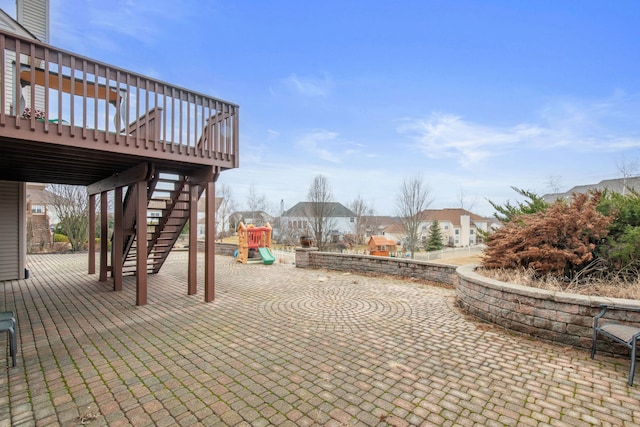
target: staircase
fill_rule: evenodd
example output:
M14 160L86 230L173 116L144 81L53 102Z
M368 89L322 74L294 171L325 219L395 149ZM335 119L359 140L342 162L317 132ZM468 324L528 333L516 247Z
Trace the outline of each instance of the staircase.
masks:
M156 173L148 183L147 198L147 271L152 274L158 272L164 263L189 218L189 185L184 176L161 173ZM134 188L130 186L126 193L123 206L124 210L123 221L125 231L123 249L123 275L134 275L136 271L137 245L136 234Z

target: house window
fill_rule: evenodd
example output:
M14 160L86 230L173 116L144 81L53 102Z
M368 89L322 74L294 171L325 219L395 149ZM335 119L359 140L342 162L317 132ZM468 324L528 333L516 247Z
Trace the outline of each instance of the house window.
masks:
M422 231L426 231L427 227L426 225L422 225Z
M470 235L473 235L474 234L474 230L472 229L470 229Z
M37 205L33 204L31 208L31 212L34 214L44 214L45 212L45 206L43 205Z
M460 234L460 230L458 228L457 230L456 228L455 233L456 236Z
M444 225L444 230L448 230L449 226L448 228L448 225Z
M355 218L351 217L350 219L350 223L354 223L355 222Z

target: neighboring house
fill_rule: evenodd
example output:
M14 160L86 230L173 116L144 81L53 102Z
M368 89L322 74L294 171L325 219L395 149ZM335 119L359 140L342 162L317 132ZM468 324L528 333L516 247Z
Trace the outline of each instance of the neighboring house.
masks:
M400 219L398 219L398 222L390 224L383 228L382 235L391 240L395 241L399 246L405 239L407 234L405 225L401 223Z
M338 202L329 202L327 212L329 213L327 219L327 224L329 228L327 232L332 242L337 242L344 234L353 234L355 229L356 219L355 213L345 206ZM301 236L307 234L312 234L312 202L299 202L291 208L283 212L280 221L281 228L289 230L289 234Z
M242 222L246 225L252 224L255 226L262 226L268 222L272 223L274 218L266 212L262 211L238 211L231 214L229 218L230 223L236 225Z
M205 237L206 221L205 209L206 205L206 198L204 195L198 202L198 209L197 218L198 216L197 235L198 239L202 239ZM217 213L222 203L223 198L219 197L215 197L215 212ZM219 221L216 213L216 237L221 231L221 221Z
M52 233L51 228L58 222L54 210L49 207L49 202L50 198L45 184L31 183L27 183L26 188L27 212L27 243L29 252L38 252L50 247L52 243Z
M575 186L566 192L562 193L552 193L543 195L542 198L546 203L552 203L558 200L570 200L573 193L586 193L590 191L598 190L601 191L606 190L621 194L627 194L631 190L640 191L640 177L630 177L626 178L610 179L603 180L596 184L591 184Z
M424 244L428 241L429 231L432 222L437 220L440 226L443 238L443 242L446 246L461 247L482 243L482 239L477 231L487 232L490 228L491 220L472 213L464 209L456 208L446 208L444 209L429 209L422 212L419 233Z
M381 235L386 235L386 229L390 226L401 223L401 219L397 217L387 216L367 216L362 218L364 222L365 220L366 225L365 236Z

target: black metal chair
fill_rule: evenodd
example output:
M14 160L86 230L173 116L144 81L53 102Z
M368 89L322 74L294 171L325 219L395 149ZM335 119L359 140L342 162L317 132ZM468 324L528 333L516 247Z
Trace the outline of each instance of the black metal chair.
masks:
M612 321L604 323L600 323L600 319L610 310L640 312L640 308L636 307L629 307L610 305L601 305L601 311L594 317L593 330L593 337L591 353L591 358L594 359L596 351L597 337L599 333L625 346L630 349L631 353L630 357L631 363L628 380L629 386L633 385L636 365L636 357L637 343L640 336L640 326L633 326Z

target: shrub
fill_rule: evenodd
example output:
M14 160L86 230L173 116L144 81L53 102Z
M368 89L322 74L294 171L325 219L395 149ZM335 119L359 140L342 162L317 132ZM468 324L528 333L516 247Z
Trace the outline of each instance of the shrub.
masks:
M594 251L597 244L610 233L608 228L615 216L614 212L604 213L596 210L603 193L596 192L588 194L574 194L570 204L559 200L544 211L514 216L500 229L490 236L482 263L485 268L529 268L541 275L550 273L572 277L594 259Z
M55 233L54 234L53 238L54 243L69 243L69 240L67 236L63 234Z
M616 193L608 194L601 200L598 208L604 215L615 215L614 221L610 224L608 237L598 247L596 252L606 265L610 272L624 277L637 276L637 271L640 267L640 193L632 191L627 195L623 195Z

